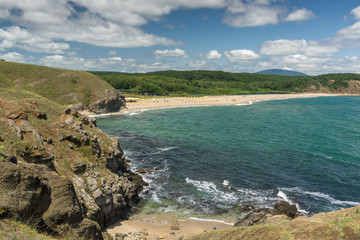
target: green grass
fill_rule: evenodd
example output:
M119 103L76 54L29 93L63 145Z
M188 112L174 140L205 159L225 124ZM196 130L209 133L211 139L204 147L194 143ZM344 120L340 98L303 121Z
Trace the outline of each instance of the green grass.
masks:
M0 88L17 89L30 91L49 99L59 104L64 105L74 104L79 102L86 105L98 99L99 95L103 94L105 90L112 88L109 84L90 73L81 71L77 71L53 68L34 65L0 61Z
M191 237L190 240L220 240L225 239L229 240L236 239L250 240L255 239L319 239L327 240L334 239L360 239L360 206L328 213L317 214L310 218L302 217L290 221L278 219L268 223L246 227L235 227L219 230L212 231Z

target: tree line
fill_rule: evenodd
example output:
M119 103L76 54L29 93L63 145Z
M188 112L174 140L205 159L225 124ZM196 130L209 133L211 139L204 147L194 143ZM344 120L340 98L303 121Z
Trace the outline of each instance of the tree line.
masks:
M163 96L168 95L179 95L183 94L200 95L246 94L263 93L281 93L312 91L317 91L320 87L327 88L333 92L339 92L341 89L349 87L348 80L360 80L360 74L345 73L337 74L327 74L315 76L293 76L269 75L246 73L234 73L219 71L206 71L202 70L194 71L171 71L163 71L144 73L130 73L98 72L91 72L103 79L115 88L125 93L132 94L143 94Z

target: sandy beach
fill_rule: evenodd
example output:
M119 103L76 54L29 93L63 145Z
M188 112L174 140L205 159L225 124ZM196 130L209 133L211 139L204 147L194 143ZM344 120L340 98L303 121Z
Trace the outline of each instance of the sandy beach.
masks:
M154 109L165 108L188 107L201 106L217 106L234 105L249 104L256 101L273 100L283 99L300 98L318 97L329 96L335 96L346 95L344 94L338 94L316 93L301 93L297 94L270 94L248 95L234 95L214 96L192 97L162 97L144 98L140 98L135 102L127 102L126 107L119 112L110 113L105 115L113 115L120 114L133 111ZM85 111L81 114L90 115L96 115L90 112Z
M190 236L201 233L205 231L211 231L215 229L220 229L232 227L232 224L223 223L221 222L211 221L180 218L168 215L150 214L135 214L128 220L118 222L107 228L107 232L115 238L115 234L124 236L127 235L124 239L146 239L150 240L155 239L186 239Z

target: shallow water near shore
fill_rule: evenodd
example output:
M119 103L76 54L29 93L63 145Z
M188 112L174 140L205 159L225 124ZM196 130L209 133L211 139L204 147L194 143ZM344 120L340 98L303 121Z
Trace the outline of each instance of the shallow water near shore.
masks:
M113 136L119 135L126 157L131 160L131 169L144 169L149 172L142 177L149 183L148 192L143 194L144 200L140 205L143 212L173 212L182 216L225 218L236 210L239 205L253 205L257 207L270 207L281 199L297 205L304 214L335 210L360 204L360 121L360 97L346 96L280 100L257 102L250 105L163 109L135 112L114 116L98 117L98 127Z

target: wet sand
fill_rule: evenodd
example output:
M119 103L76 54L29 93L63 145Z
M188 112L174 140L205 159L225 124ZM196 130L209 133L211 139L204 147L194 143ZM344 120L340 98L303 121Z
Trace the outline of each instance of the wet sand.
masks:
M128 220L118 222L106 229L108 233L115 237L115 234L124 234L128 235L123 239L146 239L150 240L155 239L172 239L176 240L181 238L186 239L195 234L199 234L205 231L211 231L215 229L220 229L232 227L232 224L212 221L188 219L189 218L181 218L168 215L154 214L135 214Z

